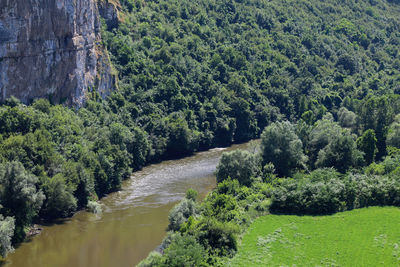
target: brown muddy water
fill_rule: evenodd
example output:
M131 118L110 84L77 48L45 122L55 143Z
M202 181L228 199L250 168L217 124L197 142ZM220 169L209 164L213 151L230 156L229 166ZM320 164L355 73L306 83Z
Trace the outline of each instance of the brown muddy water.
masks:
M71 218L49 226L44 226L42 232L16 248L14 253L8 255L3 266L12 267L43 267L47 266L64 267L88 267L92 266L101 267L117 267L135 266L160 244L165 234L165 230L168 224L168 214L170 209L185 196L187 189L192 188L198 191L202 198L215 187L216 183L214 173L222 152L250 147L248 143L224 149L218 148L209 151L197 153L193 156L177 160L167 161L145 167L143 170L134 173L130 179L125 181L120 192L113 193L101 200L103 207L103 214L97 215L83 211L78 212Z

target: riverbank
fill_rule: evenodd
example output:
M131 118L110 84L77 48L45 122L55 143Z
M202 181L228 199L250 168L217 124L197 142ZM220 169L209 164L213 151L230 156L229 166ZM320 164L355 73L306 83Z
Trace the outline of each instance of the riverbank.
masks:
M214 188L216 184L214 175L215 169L220 157L223 152L246 147L250 144L246 143L223 149L219 148L197 153L192 156L177 160L171 160L147 166L141 170L132 174L132 177L124 182L121 191L110 194L99 201L103 207L103 212L100 216L84 211L79 211L70 218L49 226L44 225L41 234L31 238L30 242L22 243L15 251L7 257L5 266L19 267L30 266L42 266L47 265L64 267L69 266L123 266L132 266L144 258L162 242L168 222L168 214L170 209L184 197L187 189L193 188L199 192L199 197L203 197Z
M35 224L30 227L29 228L27 232L26 237L28 239L41 233L42 229L43 231L43 226L37 225L39 224Z

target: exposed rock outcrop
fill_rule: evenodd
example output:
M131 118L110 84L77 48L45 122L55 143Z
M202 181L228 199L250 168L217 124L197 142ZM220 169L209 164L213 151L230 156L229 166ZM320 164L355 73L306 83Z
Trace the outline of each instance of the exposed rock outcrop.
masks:
M0 101L11 96L15 96L27 104L37 98L50 98L53 102L80 105L86 100L88 93L96 88L102 96L107 95L115 83L115 78L112 74L108 54L102 49L101 42L99 13L96 0L0 0Z
M119 14L119 9L121 9L121 4L120 6L119 0L99 0L98 3L100 15L105 21L109 30L118 27L119 21L120 21Z

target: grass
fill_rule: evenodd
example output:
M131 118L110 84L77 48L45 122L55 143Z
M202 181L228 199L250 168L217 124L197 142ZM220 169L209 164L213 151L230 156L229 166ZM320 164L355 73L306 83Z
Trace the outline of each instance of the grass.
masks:
M350 266L400 266L400 208L392 207L372 207L334 214L330 216L305 216L269 215L258 218L249 228L243 239L236 256L230 261L229 266Z

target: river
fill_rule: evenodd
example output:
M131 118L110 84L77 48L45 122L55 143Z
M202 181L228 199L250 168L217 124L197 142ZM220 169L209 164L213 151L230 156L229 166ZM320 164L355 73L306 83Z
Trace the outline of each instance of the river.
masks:
M127 266L135 266L160 244L165 234L165 230L168 224L168 211L185 196L185 192L190 188L197 190L202 198L215 187L216 183L214 172L222 152L237 149L244 149L249 146L248 143L225 148L219 148L197 153L192 156L177 160L166 161L148 166L133 174L131 178L124 182L121 191L109 195L101 200L103 212L100 216L84 211L77 212L73 217L48 226L44 226L40 234L21 244L6 259L3 266L22 267L64 266L85 267L94 266L98 267Z

